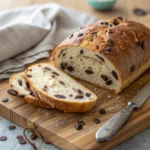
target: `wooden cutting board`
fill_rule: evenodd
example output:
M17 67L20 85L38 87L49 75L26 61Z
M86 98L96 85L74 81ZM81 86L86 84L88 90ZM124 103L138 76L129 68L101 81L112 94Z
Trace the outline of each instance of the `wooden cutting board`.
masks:
M31 105L27 104L21 99L8 95L7 92L9 85L7 80L0 82L0 115L17 124L24 128L28 127L29 128L35 128L35 131L38 135L39 131L43 136L43 137L49 141L53 144L63 149L68 150L82 150L80 149L89 150L108 150L133 136L147 128L150 127L150 97L141 108L134 111L127 122L122 128L110 141L102 143L97 143L95 140L95 133L98 129L101 126L111 117L121 109L126 106L128 101L150 80L150 68L144 74L128 87L124 91L118 95L116 95L110 92L89 84L82 82L86 87L90 89L98 95L98 100L95 107L90 111L86 113L64 113L60 111L56 110L52 110L37 108ZM84 120L86 123L82 130L75 130L74 125L78 120ZM94 124L92 120L98 117L101 121L100 124ZM104 108L106 110L106 114L100 114L99 111L100 108ZM1 99L6 97L10 100L6 103L2 102Z

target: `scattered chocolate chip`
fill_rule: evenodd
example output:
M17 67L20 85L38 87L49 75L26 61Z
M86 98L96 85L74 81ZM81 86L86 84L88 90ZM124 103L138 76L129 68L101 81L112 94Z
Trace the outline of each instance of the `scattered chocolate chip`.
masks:
M59 74L58 73L53 71L52 73L55 75L59 76Z
M63 52L66 48L62 50L61 50L58 56L58 59L60 57Z
M77 130L79 130L83 128L84 127L80 124L78 123L74 125L74 128Z
M86 96L89 97L91 96L91 93L86 93Z
M83 91L79 89L76 91L80 94L83 94Z
M106 81L106 83L107 85L111 85L113 83L111 82L113 81L110 80Z
M62 81L59 81L60 84L64 85L66 84Z
M25 139L19 139L19 143L22 144L26 144L26 143Z
M131 72L133 72L135 70L135 66L133 66L135 65L131 66L130 71Z
M17 138L18 140L23 139L24 139L22 135L18 135Z
M133 8L133 13L137 16L143 16L147 15L147 12L144 10L139 8L135 8L134 10Z
M118 76L116 72L114 71L112 71L112 74L116 80L118 80Z
M73 36L73 35L72 33L69 37L70 40Z
M104 25L108 25L109 23L105 21L103 21L99 24Z
M26 96L22 94L19 94L18 97L20 98L24 98Z
M109 29L108 33L111 34L113 33L112 29Z
M2 102L8 102L8 98L4 98L3 97Z
M80 95L78 95L74 97L76 98L74 99L81 99L85 96Z
M96 54L97 57L103 62L104 62L104 59L100 56Z
M63 53L62 57L63 55L63 58L66 54L67 53Z
M102 108L99 110L100 115L101 114L106 114L106 110Z
M72 66L68 66L67 69L67 70L71 72L75 70L74 69Z
M80 54L83 54L85 52L82 50L80 50Z
M14 90L13 89L9 89L8 91L7 89L7 93L13 96L17 96L18 93Z
M118 19L123 20L123 17L119 16L118 15Z
M28 74L26 75L29 79L30 78L33 76Z
M18 80L19 85L22 86L22 80Z
M84 35L83 33L80 33L76 36L79 37L80 37Z
M68 66L67 62L66 64L65 62L65 66Z
M50 71L51 71L51 68L47 67L44 67L45 70Z
M16 126L12 125L10 127L9 125L9 130L13 130L16 129Z
M115 26L119 24L119 23L115 18L112 22Z
M33 133L33 134L29 137L33 140L37 139L37 135Z
M26 83L27 88L29 89L30 87L30 85L28 81Z
M98 118L94 119L93 121L95 124L99 124L100 123L100 119L96 119Z
M70 57L71 60L73 57Z
M6 141L7 139L7 137L5 136L1 136L0 139L0 141Z
M59 95L54 95L55 97L64 99L67 98L63 95L61 95L57 94Z
M30 93L31 96L36 97L35 93L32 91Z
M83 126L85 125L85 122L81 120L82 121L78 121L78 125L79 124Z
M65 64L63 63L62 62L60 66L63 71L65 68Z
M98 33L98 31L95 31L90 34L93 35L94 35Z
M144 45L144 41L142 41L141 44L141 48L144 49L145 48Z
M72 97L74 95L71 94L68 96Z
M53 76L52 74L52 78L55 78L54 74Z
M88 74L93 74L95 73L91 70L88 69L84 71Z
M46 92L48 88L46 85L45 85L42 90Z
M102 74L101 77L105 82L106 80L107 82L108 78L107 76Z
M100 46L96 45L96 49L99 49L99 47Z
M110 24L110 27L114 26L112 25L114 24ZM111 33L113 33L112 31Z

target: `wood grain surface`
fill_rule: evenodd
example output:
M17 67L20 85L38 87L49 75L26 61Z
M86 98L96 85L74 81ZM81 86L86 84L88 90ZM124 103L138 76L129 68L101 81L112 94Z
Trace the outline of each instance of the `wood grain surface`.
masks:
M147 128L150 127L150 99L143 105L141 109L135 110L131 116L128 121L123 127L117 135L108 142L104 143L97 143L95 140L95 133L98 128L102 125L111 117L127 104L127 103L137 92L146 82L150 81L150 69L127 88L119 95L115 95L112 93L107 91L83 82L82 83L89 88L99 96L98 101L95 107L89 112L83 114L81 113L63 113L60 111L37 108L26 103L20 99L10 96L6 92L9 86L7 80L0 82L0 99L5 97L9 98L9 103L4 103L0 100L0 114L11 121L25 128L26 127L34 128L35 123L38 127L36 129L37 135L39 131L46 139L50 141L55 145L63 149L73 150L80 149L97 149L106 150L111 148L126 140ZM5 1L1 1L0 10L4 10L12 8L21 7L30 5L34 4L38 4L50 2L58 2L66 6L76 9L80 11L85 11L91 14L96 16L101 19L109 18L115 16L122 16L142 23L149 27L150 27L150 15L139 17L135 16L132 12L133 8L138 7L143 8L148 10L150 5L148 0L138 0L134 1L128 0L118 0L117 3L113 9L107 12L102 12L96 11L90 8L85 0L73 0L75 1L67 0L6 0ZM74 129L74 124L79 120L83 120L87 123L82 130L78 131ZM101 108L105 108L107 112L105 115L98 114L98 110ZM100 124L94 124L92 120L96 118L100 118L101 122ZM41 60L46 62L49 60Z

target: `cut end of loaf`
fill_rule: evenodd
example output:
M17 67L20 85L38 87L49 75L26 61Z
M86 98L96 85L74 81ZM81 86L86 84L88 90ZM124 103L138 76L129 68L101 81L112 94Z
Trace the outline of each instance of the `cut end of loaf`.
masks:
M84 81L89 82L95 85L97 85L106 89L112 90L113 91L117 91L120 82L119 81L119 77L117 71L113 65L109 62L109 60L99 53L85 48L74 46L69 46L58 50L57 51L55 55L55 65L59 68L64 71L68 74L76 78L78 78Z

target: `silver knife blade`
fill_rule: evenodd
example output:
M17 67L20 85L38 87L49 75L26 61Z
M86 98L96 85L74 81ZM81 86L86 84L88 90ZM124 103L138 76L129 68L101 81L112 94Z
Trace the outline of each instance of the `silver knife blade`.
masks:
M144 102L149 98L150 94L150 82L148 82L137 94L136 96L131 99L131 102L133 102L139 107L141 107Z

